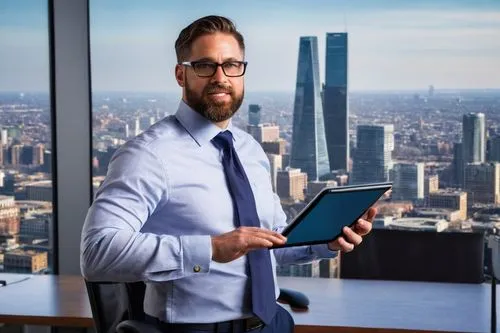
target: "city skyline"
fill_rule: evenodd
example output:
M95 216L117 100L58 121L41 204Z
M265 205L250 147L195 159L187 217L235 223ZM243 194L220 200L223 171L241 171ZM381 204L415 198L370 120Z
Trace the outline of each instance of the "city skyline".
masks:
M209 9L194 0L189 7L178 1L166 3L151 0L146 3L131 2L118 5L117 1L98 2L90 0L92 65L93 90L98 91L146 91L171 92L178 91L173 75L174 59L173 43L180 29L197 17L210 14L225 15L233 19L246 38L249 67L246 83L247 91L293 91L298 50L297 43L301 36L318 36L321 82L324 82L325 54L325 37L328 32L349 32L349 54L350 91L389 90L424 90L431 84L438 89L475 89L500 88L500 66L495 66L500 52L500 43L496 37L500 34L500 1L422 1L418 3L356 0L352 1L315 1L307 5L298 1L265 3L261 1L238 5L223 1L214 5ZM0 3L0 45L6 45L0 49L0 70L3 74L0 80L0 91L48 91L48 42L46 2L33 0L20 3L10 0ZM269 54L277 55L276 59L270 59ZM268 17L273 17L274 21L269 23ZM263 7L267 14L262 16Z

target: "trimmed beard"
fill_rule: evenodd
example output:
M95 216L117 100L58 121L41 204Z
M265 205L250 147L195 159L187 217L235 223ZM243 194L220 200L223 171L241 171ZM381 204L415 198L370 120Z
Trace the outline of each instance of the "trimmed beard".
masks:
M185 80L186 103L194 110L210 121L217 123L230 119L239 109L242 103L244 95L244 90L240 96L235 95L234 91L230 85L218 84L211 84L206 86L200 96L190 88L188 80ZM231 100L229 103L224 102L222 103L215 103L209 100L208 95L215 92L224 92L230 94Z

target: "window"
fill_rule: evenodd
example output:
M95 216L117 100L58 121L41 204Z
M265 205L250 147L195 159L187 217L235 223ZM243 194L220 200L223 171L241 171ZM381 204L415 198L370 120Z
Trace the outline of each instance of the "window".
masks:
M496 79L500 75L498 42L500 5L491 1L453 3L445 1L388 4L384 1L304 2L254 1L243 4L228 2L206 4L195 1L189 7L180 2L150 1L132 4L110 1L105 3L94 0L90 2L93 98L93 154L94 188L98 187L105 175L110 158L119 146L163 117L176 111L180 95L173 71L176 62L173 45L179 30L196 18L213 13L229 16L246 38L248 69L245 75L246 93L244 102L233 120L236 125L250 132L262 145L270 160L273 188L280 196L289 221L324 187L387 181L394 182L392 196L379 202L375 229L404 231L457 233L493 229L500 199L499 171L500 95ZM339 264L334 260L300 267L281 267L279 273L285 275L337 277ZM485 177L471 177L479 172Z
M54 263L52 185L52 171L51 113L49 77L48 6L45 0L33 0L23 1L8 0L0 2L0 74L0 152L0 272L12 272L41 274L53 272Z

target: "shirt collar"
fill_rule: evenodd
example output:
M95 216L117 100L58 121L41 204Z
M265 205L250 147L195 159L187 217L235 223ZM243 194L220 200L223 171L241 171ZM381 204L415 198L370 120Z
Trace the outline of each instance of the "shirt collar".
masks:
M194 110L182 100L181 100L175 116L190 135L196 142L200 146L211 142L212 139L223 130L212 122ZM234 127L231 120L230 120L226 129L230 131L233 136L233 140L236 140L238 134L234 132Z

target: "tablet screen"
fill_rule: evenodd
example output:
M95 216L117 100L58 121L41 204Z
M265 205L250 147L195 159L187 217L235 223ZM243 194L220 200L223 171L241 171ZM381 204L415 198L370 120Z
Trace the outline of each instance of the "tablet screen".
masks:
M387 187L380 188L369 188L345 191L326 191L315 204L308 207L306 211L297 218L283 233L287 238L287 242L284 246L319 243L325 243L336 238L341 235L343 227L350 225L363 215L365 211L375 203L388 189Z

